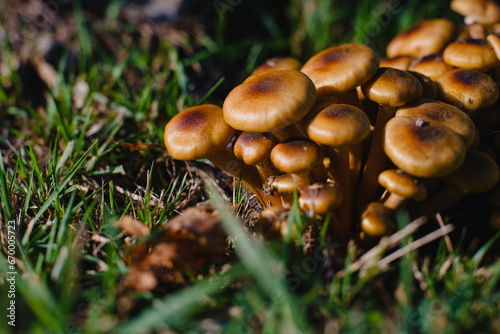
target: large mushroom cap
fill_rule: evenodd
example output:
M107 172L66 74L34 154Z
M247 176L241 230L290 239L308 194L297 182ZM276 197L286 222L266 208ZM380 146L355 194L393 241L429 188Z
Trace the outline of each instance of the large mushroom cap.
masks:
M454 105L465 111L474 111L488 107L495 103L499 96L499 89L493 80L486 74L477 70L455 69L444 74L436 80L437 89L440 100Z
M415 61L409 68L409 70L423 74L430 78L434 81L440 76L449 71L453 69L453 67L444 62L441 54L432 54L421 58Z
M451 40L454 34L454 27L452 23L444 19L437 19L435 20L431 20L423 21L397 35L388 45L386 50L387 56L391 58L402 55L411 56L416 58L435 53L440 53Z
M271 150L278 142L276 138L271 133L243 132L234 143L233 151L237 158L244 161L248 165L252 165L264 160L269 159Z
M369 47L354 43L350 43L326 49L310 58L304 65L301 70L304 73L313 81L316 87L319 98L324 98L330 96L339 94L353 89L367 81L377 70L379 66L379 58L373 50Z
M464 160L466 148L462 137L449 128L433 122L424 122L422 118L409 117L405 116L399 116L391 119L386 125L384 133L384 151L392 162L400 169L412 175L419 177L441 177L449 174L457 169Z
M453 0L450 5L451 9L460 14L466 17L467 24L476 23L474 22L485 24L492 24L500 21L500 8L498 4L494 1L490 0Z
M194 160L208 158L226 146L231 140L235 132L224 120L222 116L222 109L215 105L206 104L189 108L174 116L167 124L165 128L164 140L167 150L173 158L180 160Z
M297 70L283 70L279 71L269 71L251 76L230 92L223 104L223 115L226 122L235 129L250 132L267 132L293 124L307 113L314 103L316 98L316 90L312 81L304 74Z
M386 105L392 107L399 107L421 96L423 88L417 78L408 72L392 68L379 68L376 74L369 80L360 87L365 97L373 101L382 105Z
M337 147L354 145L362 141L369 133L370 125L369 120L365 113L360 109L356 107L344 104L335 104L324 107L307 125L307 133L309 137L316 142L322 144Z
M430 121L444 125L450 128L461 135L467 147L471 146L475 138L476 130L474 123L468 115L459 109L449 104L439 101L421 98L410 103L398 109L395 116L407 116L411 117L422 118L426 121Z
M274 166L284 173L296 173L307 172L316 166L322 163L323 157L322 151L320 146L308 138L291 138L275 146L271 152L271 160Z
M446 177L445 181L449 184L461 189L462 190L467 193L482 193L487 191L495 186L499 179L499 169L497 163L489 156L485 153L475 150L469 150L462 165L454 172Z
M478 39L466 39L453 42L448 45L443 52L443 61L452 66L464 69L476 69L485 71L498 66L500 62L496 55L495 51L489 46L486 40Z

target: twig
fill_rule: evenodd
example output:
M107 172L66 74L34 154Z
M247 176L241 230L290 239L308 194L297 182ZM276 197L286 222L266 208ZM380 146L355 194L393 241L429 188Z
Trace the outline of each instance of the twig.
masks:
M449 224L443 228L441 228L421 238L394 252L379 261L376 265L378 268L383 269L387 268L388 265L395 260L407 254L412 251L417 249L428 243L449 233L454 230L454 225Z

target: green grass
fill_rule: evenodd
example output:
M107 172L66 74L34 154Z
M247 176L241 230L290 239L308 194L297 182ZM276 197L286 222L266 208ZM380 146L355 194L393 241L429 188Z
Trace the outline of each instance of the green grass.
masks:
M278 54L292 54L303 60L329 46L354 40L371 45L380 52L396 32L423 18L453 15L447 10L448 3L440 1L385 2L370 0L349 3L333 0L302 1L292 0L283 8L287 21L285 27L263 2L239 5L262 13L258 21L263 27L264 34L250 34L239 41L227 42L229 15L236 15L237 7L210 22L213 34L203 31L182 35L177 44L165 37L152 48L133 42L134 25L119 19L120 1L112 1L105 22L86 21L86 13L77 5L74 14L77 33L72 42L79 46L77 72L63 73L71 54L65 53L58 64L58 86L46 90L45 103L38 108L22 95L22 79L13 67L17 51L6 38L2 42L1 62L12 70L0 76L0 129L10 135L0 139L0 207L2 234L6 237L5 222L16 219L16 286L17 326L15 330L0 320L0 332L60 333L65 332L97 333L102 332L129 333L159 331L168 327L175 331L192 333L214 329L224 332L321 332L324 327L349 333L377 333L385 331L432 333L436 332L494 332L500 329L500 261L490 252L500 234L493 236L488 243L467 249L468 243L459 243L449 250L443 237L437 240L434 254L411 250L384 268L377 267L378 261L388 255L389 249L403 249L421 236L413 230L389 246L384 245L361 267L359 250L352 243L340 263L324 267L331 258L323 253L329 246L325 228L314 225L315 241L310 252L303 252L304 239L292 240L292 226L302 231L311 221L294 206L289 219L289 233L282 243L264 242L245 229L239 217L249 198L240 185L227 194L231 201L225 204L208 179L201 185L184 166L167 159L163 146L163 129L168 119L185 107L207 102L220 103L228 86L237 83L230 72L237 63L238 79L250 72L266 58ZM138 238L127 239L113 223L129 214L157 233L163 224L185 207L210 198L221 213L223 226L232 240L233 247L211 275L208 267L186 287L166 287L154 292L123 294L120 283L129 269L124 257L129 245ZM230 79L222 77L197 78L196 67L220 65ZM118 45L117 53L105 52L100 33L114 39ZM6 244L1 245L0 273L8 273ZM0 284L0 310L7 307L7 283ZM145 151L131 149L118 143L151 144ZM410 223L402 214L398 220L401 227ZM75 103L73 94L80 94L81 106ZM366 34L367 27L377 28L377 33ZM393 285L388 291L383 286L388 282ZM226 204L236 204L236 212ZM83 84L87 91L78 93Z

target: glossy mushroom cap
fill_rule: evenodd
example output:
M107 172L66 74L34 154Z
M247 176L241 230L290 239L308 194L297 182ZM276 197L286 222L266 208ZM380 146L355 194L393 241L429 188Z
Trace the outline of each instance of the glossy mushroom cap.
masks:
M487 24L492 24L500 21L500 8L498 4L494 1L490 0L453 0L450 5L451 9L460 14L466 17L466 24L478 23Z
M437 19L435 20L431 20L423 21L397 35L388 45L386 51L388 57L391 58L402 55L411 56L416 58L435 53L441 52L444 48L452 39L454 35L454 27L452 23L444 19Z
M307 172L322 162L323 156L322 150L320 146L308 138L292 138L275 146L271 152L271 160L274 166L281 171L287 173L296 173Z
M302 65L299 60L292 57L275 57L266 60L263 64L256 68L252 73L252 75L262 73L267 71L280 70L299 70Z
M324 107L314 118L309 121L306 127L308 136L314 141L321 144L335 147L355 145L363 140L369 134L370 126L369 120L365 113L360 109L356 107L344 104L335 104Z
M430 78L434 81L439 77L450 70L454 69L452 66L445 63L441 54L433 54L423 57L416 61L410 66L409 70L423 74Z
M458 69L447 72L436 80L439 99L456 106L463 110L470 112L489 107L496 102L499 96L499 89L493 80L486 74L477 70L471 70Z
M400 169L414 176L427 178L430 177L441 177L449 174L456 170L464 160L466 148L462 137L454 131L449 128L433 122L426 122L421 118L403 116L399 116L391 119L386 125L384 133L384 151L392 162Z
M449 104L439 101L421 98L410 103L398 109L395 116L406 116L418 118L423 118L424 121L431 121L448 127L461 135L465 143L466 147L470 147L474 141L476 133L476 128L471 118L465 113L459 109Z
M306 188L305 192L302 192L299 198L299 206L301 210L307 211L311 210L314 214L323 215L330 213L334 210L339 207L342 202L343 198L341 191L334 183L315 183Z
M369 204L363 213L361 219L361 229L369 235L374 236L382 236L386 235L393 230L393 226L395 221L393 211L386 207L382 203L374 202Z
M323 98L343 93L353 89L367 81L377 70L379 66L379 58L373 50L369 47L352 43L329 48L319 53L310 58L304 65L301 70L304 73L314 82L317 90L318 98Z
M467 39L456 41L448 45L443 52L443 61L452 66L464 69L475 69L485 71L500 65L500 62L494 51L485 40L479 39Z
M405 71L409 69L410 66L414 60L414 58L410 56L397 56L393 58L384 59L380 61L380 67L387 67L394 68Z
M474 194L486 192L495 186L499 179L499 169L497 163L485 153L475 150L469 150L462 165L454 172L449 175L445 178L446 183L456 187L467 193L474 193Z
M386 105L392 107L399 107L421 96L423 89L419 81L414 76L407 72L392 68L379 68L376 74L369 80L360 87L365 97L373 101L382 105Z
M250 132L267 132L293 124L305 115L314 104L316 97L316 90L312 81L300 71L294 70L283 70L279 71L269 71L248 77L243 83L232 90L224 101L223 108L223 115L226 122L235 129Z
M215 105L206 104L192 107L185 110L174 116L167 124L165 128L164 139L167 150L173 158L180 160L194 160L208 158L224 148L231 140L235 132L224 120L222 116L222 109Z
M385 188L391 193L395 193L401 196L408 198L413 198L418 201L422 200L426 197L427 193L425 186L421 183L415 178L399 170L395 169L386 170L379 174L378 179L379 184Z
M262 133L252 132L243 132L234 143L233 151L237 158L244 161L248 165L253 165L270 158L270 154L272 149L278 142L276 138L270 133L266 132Z

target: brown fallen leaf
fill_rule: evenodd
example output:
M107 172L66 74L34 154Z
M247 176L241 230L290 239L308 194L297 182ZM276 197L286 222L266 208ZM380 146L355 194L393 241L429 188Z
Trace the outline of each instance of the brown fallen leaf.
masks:
M219 214L211 207L191 207L186 210L166 223L160 232L150 240L139 244L128 254L126 259L131 268L124 280L124 290L148 291L156 287L159 282L185 284L183 273L188 272L197 275L201 266L210 260L216 259L224 254L226 247L226 235L220 223Z

